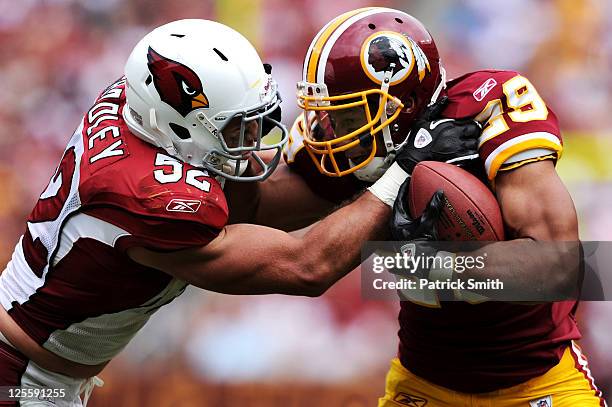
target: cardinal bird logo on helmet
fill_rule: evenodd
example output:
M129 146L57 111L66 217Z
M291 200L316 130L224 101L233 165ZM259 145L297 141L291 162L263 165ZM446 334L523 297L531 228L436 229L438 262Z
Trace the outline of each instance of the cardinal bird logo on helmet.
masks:
M184 117L192 111L199 108L209 108L209 101L203 91L201 82L197 74L187 66L162 56L149 46L147 58L149 71L152 75L154 85L160 96L161 100L171 106Z

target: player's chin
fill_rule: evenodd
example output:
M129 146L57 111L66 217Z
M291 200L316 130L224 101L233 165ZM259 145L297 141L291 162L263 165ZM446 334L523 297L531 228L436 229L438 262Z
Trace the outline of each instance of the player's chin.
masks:
M354 164L356 165L360 164L364 162L368 159L369 155L364 153L365 154L358 154L350 155L352 154L347 154L347 158Z

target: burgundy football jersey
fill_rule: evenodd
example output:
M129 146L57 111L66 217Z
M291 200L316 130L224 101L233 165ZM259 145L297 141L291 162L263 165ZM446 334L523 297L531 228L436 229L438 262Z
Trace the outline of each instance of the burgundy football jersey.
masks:
M430 307L403 300L399 317L399 358L405 367L426 380L453 390L470 393L487 392L515 385L540 375L559 362L563 349L573 340L581 337L574 318L576 302L566 302L530 306L495 302L476 304L461 302L445 302L434 308L431 303L438 304L435 291L423 296L431 300ZM562 142L556 116L543 101L531 83L517 72L487 70L470 73L447 83L445 93L449 98L449 103L442 116L448 118L473 118L483 124L483 131L479 140L480 166L473 171L492 182L499 171L508 170L532 161L546 159L558 159L562 151ZM328 177L325 183L317 184L321 176L301 143L303 123L298 118L291 131L292 143L285 147L285 159L288 165L304 177L314 191L325 197L333 194L335 181L343 182L342 191L348 196L355 194L360 186L352 176L337 178Z
M449 98L449 103L442 116L449 118L473 118L485 126L479 140L479 154L489 180L493 181L498 171L514 167L537 159L548 158L558 159L563 151L562 140L556 115L545 103L529 80L516 72L510 71L486 70L467 74L448 82L446 93Z
M104 91L86 114L69 142L59 165L28 219L26 230L16 248L11 261L0 277L0 301L9 314L25 332L46 349L75 362L87 364L97 364L109 360L119 352L159 307L170 302L185 289L186 283L160 271L142 266L132 261L125 252L128 248L138 246L157 251L167 251L202 246L214 239L226 223L228 215L227 204L220 184L204 170L182 162L138 138L129 131L122 117L125 104L124 79L120 79Z

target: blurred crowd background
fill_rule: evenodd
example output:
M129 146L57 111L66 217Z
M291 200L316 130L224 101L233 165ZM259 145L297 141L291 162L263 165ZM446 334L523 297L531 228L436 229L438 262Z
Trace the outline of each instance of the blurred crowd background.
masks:
M527 75L560 118L567 150L558 167L576 202L583 240L612 240L612 113L612 74L612 3L606 0L451 0L216 0L0 0L0 271L6 263L24 228L24 221L50 177L71 134L100 91L122 74L124 62L137 41L154 27L178 18L208 18L224 22L246 35L258 48L263 60L272 64L284 98L285 121L289 124L297 111L294 95L295 82L300 79L302 59L313 36L328 20L349 9L372 5L400 8L422 20L433 34L450 77L481 68L517 69ZM361 301L358 275L356 271L319 299L223 296L192 289L152 318L151 322L101 376L108 385L94 393L90 406L370 406L383 391L384 375L396 350L397 304ZM612 303L584 303L578 313L585 336L583 343L599 386L612 392Z

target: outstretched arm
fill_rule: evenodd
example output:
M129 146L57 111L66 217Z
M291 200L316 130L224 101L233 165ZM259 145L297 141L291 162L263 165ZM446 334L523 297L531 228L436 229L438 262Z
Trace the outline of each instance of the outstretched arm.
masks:
M395 164L370 189L352 203L341 208L318 223L301 238L294 237L285 232L267 227L245 224L232 225L225 227L220 235L207 245L198 249L169 253L160 253L141 248L131 248L128 253L133 260L146 266L161 270L201 288L231 294L259 294L276 293L315 296L321 294L334 283L356 267L360 262L361 247L367 240L382 240L387 238L389 218L399 187L408 175Z
M360 248L367 240L385 240L390 208L367 191L353 203L338 210L319 223L301 238L294 237L285 232L267 227L247 224L228 225L217 238L207 245L198 249L169 253L159 253L140 248L131 249L129 254L132 259L141 264L164 271L201 288L231 294L263 294L274 293L315 296L321 294L336 281L355 268L360 262Z
M291 129L292 147L287 149L290 165L282 162L272 175L263 182L253 183L227 183L225 189L230 209L230 223L254 223L273 227L288 231L304 227L320 219L331 211L338 203L349 199L365 187L352 175L341 177L330 177L320 174L303 147L295 147L303 141L298 119ZM407 141L396 156L397 163L405 172L410 173L418 162L428 160L454 162L460 164L477 157L477 139L482 129L477 122L469 120L436 120L445 104L447 99L443 98L435 104L429 107L415 123L409 134ZM417 146L416 137L423 134L429 135L431 142L423 146ZM260 158L267 159L260 154Z
M227 182L225 190L230 212L230 224L243 223L250 223L272 227L287 231L297 230L312 224L331 212L336 204L316 195L299 174L291 170L287 164L281 162L271 176L262 182L241 183Z

